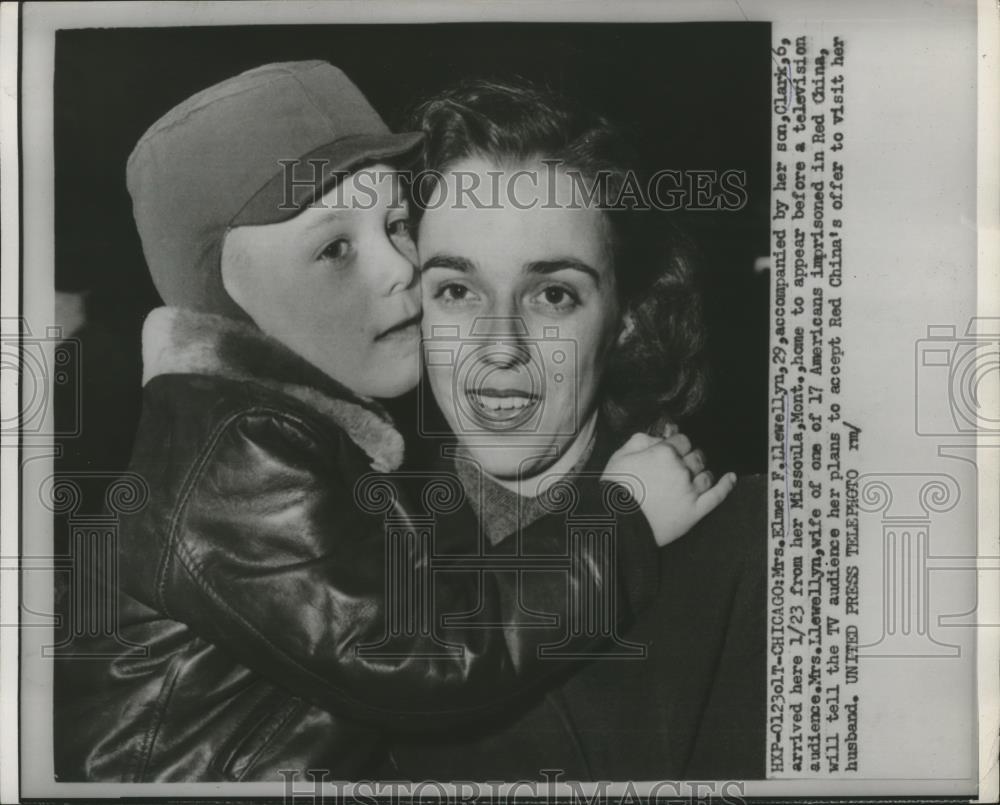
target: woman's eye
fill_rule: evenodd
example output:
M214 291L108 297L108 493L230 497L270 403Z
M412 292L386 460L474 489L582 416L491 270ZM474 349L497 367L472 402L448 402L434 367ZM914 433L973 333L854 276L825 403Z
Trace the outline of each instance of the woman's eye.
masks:
M347 256L350 251L350 242L342 238L338 238L326 246L320 254L321 259L336 260L340 260Z
M568 289L562 286L547 286L540 294L541 301L546 305L561 310L566 310L575 307L579 301L575 294Z
M447 283L439 287L435 297L446 302L457 303L467 301L473 297L471 290L466 286L459 283Z

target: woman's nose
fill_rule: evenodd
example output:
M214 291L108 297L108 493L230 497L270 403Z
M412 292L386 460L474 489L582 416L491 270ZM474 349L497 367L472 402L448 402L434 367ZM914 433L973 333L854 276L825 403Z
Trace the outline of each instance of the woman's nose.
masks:
M512 368L526 364L530 361L530 354L525 345L512 342L498 342L483 347L481 351L481 362L496 368Z
M498 367L510 367L527 362L531 358L525 343L528 332L524 317L503 315L501 316L482 316L474 322L472 335L484 342L480 357L483 362Z
M489 314L477 317L473 323L471 335L476 337L493 338L506 341L517 342L528 336L527 324L522 316L512 315L506 310L501 311L494 307Z

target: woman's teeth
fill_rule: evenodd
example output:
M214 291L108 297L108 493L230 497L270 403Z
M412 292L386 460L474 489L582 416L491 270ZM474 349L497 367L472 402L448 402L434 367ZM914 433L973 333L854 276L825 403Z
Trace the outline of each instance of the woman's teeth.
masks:
M480 407L488 410L495 411L513 409L522 409L536 402L532 398L523 396L511 396L499 397L487 395L483 395L472 393L472 398Z

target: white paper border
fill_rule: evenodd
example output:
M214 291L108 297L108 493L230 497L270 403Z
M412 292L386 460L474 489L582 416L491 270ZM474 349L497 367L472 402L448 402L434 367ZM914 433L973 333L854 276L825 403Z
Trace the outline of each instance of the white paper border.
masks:
M1000 3L978 0L978 105L977 170L978 316L983 317L1000 317L1000 60ZM979 712L979 802L997 802L1000 798L1000 634L997 628L979 628L977 644L977 693ZM985 450L980 453L990 458L979 469L979 534L978 555L1000 561L1000 450ZM996 573L980 569L977 580L979 613L986 623L1000 623L1000 586L996 582ZM1000 399L986 401L987 409L1000 410Z
M22 9L10 2L0 7L0 50L2 62L0 113L3 226L5 233L18 232L18 170L17 107L18 13L24 14L24 85L33 104L21 112L34 140L50 144L24 153L25 172L31 174L36 193L49 195L44 214L25 221L25 244L32 244L32 270L24 276L31 312L53 311L53 232L51 118L55 28L372 22L599 21L713 21L769 21L778 15L851 19L915 12L914 4L899 0L884 2L798 2L794 5L776 0L676 0L668 6L649 0L617 3L611 12L606 2L391 2L344 0L325 2L254 2L251 14L246 4L217 2L135 3L35 3ZM979 17L978 220L978 315L1000 316L1000 82L997 59L1000 42L997 2L977 0ZM996 629L978 629L979 769L979 802L997 801L1000 715L1000 640ZM18 629L0 629L0 802L15 802L19 792L17 776ZM979 468L979 556L1000 557L1000 512L996 494L1000 481L997 460ZM9 481L18 472L16 451L0 450L4 479L0 501L0 554L6 562L18 553L18 485ZM835 788L840 795L872 794L872 781L748 781L746 795L817 796ZM3 274L0 289L0 309L5 317L19 316L18 239L7 236L2 241ZM158 789L172 796L281 795L281 787L268 784L176 784ZM1000 593L993 573L983 568L979 574L979 611L987 622L1000 622ZM9 623L18 610L19 592L16 574L5 573L0 588L0 623ZM73 785L73 789L87 796L150 795L150 785ZM8 373L1 379L5 417L16 397L16 380ZM919 786L924 794L959 794L955 781ZM920 7L923 15L946 14L954 4L943 1ZM53 784L51 792L31 791L31 796L64 796L68 786ZM625 793L625 784L608 787L609 795ZM25 208L30 208L31 188L25 187ZM569 794L570 790L558 785L554 793Z
M17 449L0 449L0 596L0 802L16 802L18 794L18 712L19 630L1 625L17 622L20 591L18 574L9 568L16 568L19 551L18 528L19 494ZM0 209L4 236L0 240L0 316L13 319L19 315L20 283L19 261L20 243L15 233L19 233L18 72L18 6L12 3L3 3L0 7ZM18 412L18 379L13 372L0 373L0 418L5 422L12 421Z

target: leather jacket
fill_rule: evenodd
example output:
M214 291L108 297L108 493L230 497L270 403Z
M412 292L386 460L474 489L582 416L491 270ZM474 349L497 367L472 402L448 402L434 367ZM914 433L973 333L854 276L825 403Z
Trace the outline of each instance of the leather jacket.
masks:
M528 574L460 562L470 543L469 533L449 534L450 514L465 507L428 492L422 507L390 473L403 459L402 438L377 406L354 395L250 325L215 316L162 307L149 316L143 334L144 379L143 410L130 468L149 484L149 504L120 522L118 632L93 638L106 648L103 660L60 657L57 666L56 769L60 781L283 781L282 771L326 770L339 780L363 776L377 758L379 736L387 730L435 730L495 712L561 667L540 657L542 646L565 642L567 608L583 589L613 589L620 618L630 618L655 596L658 577L657 548L639 511L620 513L612 561L597 542L579 544L570 563L565 524L556 512L536 522L525 537L535 553L553 557L558 568ZM429 531L429 507L447 509ZM610 486L596 479L590 495L607 494ZM555 616L539 623L539 611Z

